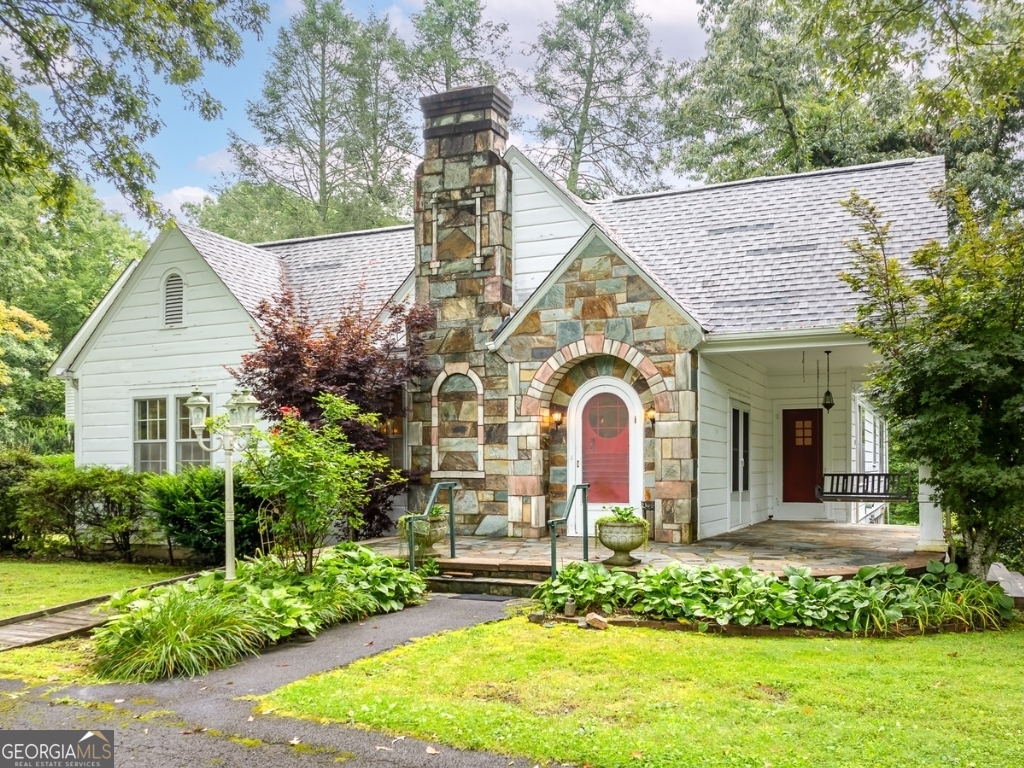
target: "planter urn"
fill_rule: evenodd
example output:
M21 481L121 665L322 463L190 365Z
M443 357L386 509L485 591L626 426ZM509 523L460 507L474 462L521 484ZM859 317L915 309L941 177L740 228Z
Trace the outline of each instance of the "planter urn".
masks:
M445 538L449 530L447 514L444 517L413 521L413 538L415 546L415 555L417 560L434 554L433 545ZM401 538L406 542L408 534L400 531Z
M631 556L630 552L644 545L648 536L647 526L644 521L639 519L635 522L618 521L612 522L603 522L597 525L597 537L601 544L614 552L613 556L603 561L605 565L620 566L628 566L638 564L640 560Z

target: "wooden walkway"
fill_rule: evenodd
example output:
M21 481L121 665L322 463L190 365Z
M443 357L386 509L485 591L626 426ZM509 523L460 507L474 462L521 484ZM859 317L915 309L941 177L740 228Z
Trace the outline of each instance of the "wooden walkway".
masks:
M107 619L106 613L95 611L99 601L90 601L89 604L39 615L32 615L28 618L12 617L20 620L0 626L0 652L14 648L39 644L87 633L93 629L104 624Z

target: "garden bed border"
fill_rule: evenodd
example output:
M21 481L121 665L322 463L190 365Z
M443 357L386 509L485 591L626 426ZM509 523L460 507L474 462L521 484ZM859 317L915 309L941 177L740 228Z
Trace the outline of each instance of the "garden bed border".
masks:
M622 615L605 618L609 626L652 629L664 631L684 631L731 636L766 637L786 637L856 639L864 638L895 639L904 637L948 633L961 634L980 631L949 623L935 627L927 627L922 630L915 628L897 632L882 633L875 630L865 633L842 632L790 626L775 628L765 625L744 626L737 624L721 625L714 621L704 622L706 628L701 632L700 622L685 623L678 621L663 621ZM578 625L584 616L570 617L559 615L548 615L538 611L528 614L530 623L539 624L554 622Z

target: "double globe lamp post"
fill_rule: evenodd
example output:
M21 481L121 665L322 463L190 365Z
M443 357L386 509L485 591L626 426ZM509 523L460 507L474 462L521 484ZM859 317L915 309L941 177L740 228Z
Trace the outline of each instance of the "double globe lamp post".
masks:
M190 426L201 448L210 453L223 449L225 457L225 580L235 580L234 501L232 454L246 447L255 424L258 402L252 395L249 389L234 392L226 404L228 424L210 436L209 443L204 442L203 436L210 404L200 391L194 391L185 404L188 410Z

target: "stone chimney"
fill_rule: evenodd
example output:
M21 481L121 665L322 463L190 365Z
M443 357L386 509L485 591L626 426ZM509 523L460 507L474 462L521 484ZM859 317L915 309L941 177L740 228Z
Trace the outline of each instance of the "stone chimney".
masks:
M512 100L493 85L460 89L423 98L425 153L415 177L416 301L433 309L433 325L422 334L431 370L414 393L409 428L413 471L424 477L424 492L440 480L456 480L461 488L456 498L457 526L462 533L502 529L507 519L508 440L507 435L508 369L504 360L487 350L487 341L512 310L511 217L511 170L502 158ZM418 513L420 492L409 498Z

